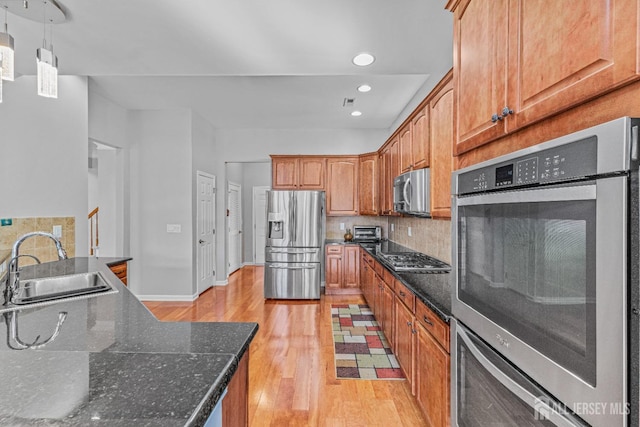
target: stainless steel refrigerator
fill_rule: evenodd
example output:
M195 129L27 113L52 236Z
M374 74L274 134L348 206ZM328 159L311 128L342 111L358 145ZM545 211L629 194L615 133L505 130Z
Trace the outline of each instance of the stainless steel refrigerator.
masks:
M321 191L267 191L267 232L265 254L264 283L264 295L266 299L320 299L321 280L324 276L324 263L323 250L325 235L325 193Z

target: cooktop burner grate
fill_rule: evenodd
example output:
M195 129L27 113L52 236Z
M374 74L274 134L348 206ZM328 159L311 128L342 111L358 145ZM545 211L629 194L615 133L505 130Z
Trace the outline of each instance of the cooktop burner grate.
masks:
M452 268L448 264L427 255L417 252L397 252L393 253L381 253L379 254L384 262L395 271L400 272L440 273L448 272Z

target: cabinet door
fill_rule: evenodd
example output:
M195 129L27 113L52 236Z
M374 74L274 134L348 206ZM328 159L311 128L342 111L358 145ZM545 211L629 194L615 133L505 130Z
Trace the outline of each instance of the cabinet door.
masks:
M345 246L343 256L343 288L360 288L359 271L359 246Z
M450 376L450 356L421 325L416 325L416 349L415 396L422 410L429 427L445 427L450 425L450 394L449 390Z
M341 253L326 253L326 267L325 282L326 290L339 289L342 287L343 279L343 258Z
M385 180L386 176L387 160L387 156L388 150L386 149L380 152L378 159L378 211L380 215L384 215L388 213L389 210L385 211L386 207L385 203L386 195L389 190L387 187L387 183Z
M507 18L508 0L462 0L455 11L454 18L454 60L455 112L457 121L455 154L459 154L479 146L504 134L506 130L503 120L492 121L492 116L506 105L507 57L508 23ZM573 8L565 5L568 10Z
M637 0L603 0L575 1L570 4L553 0L509 0L509 73L508 106L514 111L514 115L505 120L509 131L517 129L586 101L638 77L640 64L638 60L640 37L638 27L638 13L639 5Z
M325 166L326 160L325 158L305 157L301 157L299 160L298 189L303 190L325 190Z
M328 175L327 186L327 215L358 215L358 157L345 157L343 158L329 158L327 162Z
M454 95L451 80L450 80L431 101L431 117L430 129L432 145L431 150L431 214L433 218L451 218L451 175L453 164L453 101Z
M412 122L411 148L412 156L412 168L417 169L429 167L430 138L429 125L429 107L425 106L413 117Z
M360 156L359 167L359 213L362 215L378 215L378 172L377 168L378 164L378 157L377 153Z
M387 201L389 208L389 215L396 216L400 215L393 210L393 183L395 178L400 174L399 151L399 139L396 135L396 137L391 144L389 150L389 164L388 185L389 193L387 196Z
M274 157L272 160L272 189L296 189L298 182L298 158L292 157Z
M412 169L413 166L412 161L412 141L411 122L408 122L404 127L400 129L398 139L399 137L399 152L400 172L406 172Z
M391 176L391 155L390 146L386 146L381 153L380 187L381 209L382 215L390 215L392 208L392 200L393 182Z
M387 286L384 281L381 281L382 286L381 301L381 311L383 314L383 318L384 320L382 326L383 332L388 341L391 348L393 348L394 342L393 330L394 318L394 294L392 290Z
M412 312L403 304L402 300L395 298L395 312L396 318L395 325L396 335L395 339L396 349L396 356L400 365L404 372L409 382L413 384L413 366L414 328L414 317Z

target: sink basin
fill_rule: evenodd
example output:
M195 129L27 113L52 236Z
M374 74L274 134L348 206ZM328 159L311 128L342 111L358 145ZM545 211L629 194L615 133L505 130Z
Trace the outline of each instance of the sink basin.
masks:
M83 296L105 292L112 290L111 286L98 271L80 274L33 279L21 280L19 288L11 302L16 305L32 304L61 299Z

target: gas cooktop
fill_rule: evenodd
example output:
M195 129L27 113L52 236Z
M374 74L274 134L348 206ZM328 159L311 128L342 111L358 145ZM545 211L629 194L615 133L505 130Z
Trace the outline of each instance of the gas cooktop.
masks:
M450 271L451 267L447 263L418 252L392 252L388 253L378 253L384 262L393 270L397 272L430 273L444 273Z

